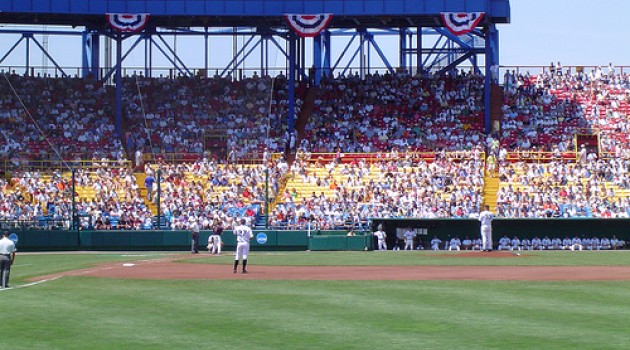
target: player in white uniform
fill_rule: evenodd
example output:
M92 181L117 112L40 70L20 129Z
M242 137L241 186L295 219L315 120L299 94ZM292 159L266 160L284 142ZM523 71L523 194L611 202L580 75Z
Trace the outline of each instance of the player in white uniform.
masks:
M462 242L462 246L464 250L471 250L472 248L473 243L471 239L467 236L466 236L464 240Z
M533 238L531 242L531 249L534 250L542 250L543 248L542 242L539 237L538 238L537 236Z
M607 237L603 237L600 241L601 249L603 250L607 250L611 249L611 241Z
M237 244L233 272L237 273L238 264L241 257L243 262L242 269L242 273L247 273L247 261L250 244L250 240L254 237L252 231L249 227L245 225L246 221L244 218L240 220L241 225L236 226L233 231L233 233L236 237Z
M511 239L505 235L499 239L498 251L499 250L510 250L511 248Z
M415 237L416 236L414 232L411 228L408 228L404 233L405 246L404 250L413 250L413 245Z
M571 245L571 249L572 251L577 250L582 251L583 249L582 243L581 239L577 236L575 236L572 240Z
M384 233L383 228L381 224L378 225L378 230L373 233L373 235L377 238L378 246L378 250L387 250L387 245L386 240L387 236L385 232Z
M551 239L547 236L545 236L542 240L542 249L547 250L551 250L552 248L552 243Z
M567 250L571 249L572 244L572 240L567 236L565 236L565 237L562 241L562 250Z
M591 250L600 250L600 239L596 236L591 239Z
M449 250L450 251L454 250L459 251L460 249L461 244L461 240L457 237L454 237L450 239L448 251Z
M432 250L436 251L440 250L439 246L442 242L439 238L435 237L430 242Z
M517 250L517 251L522 249L521 245L521 241L516 235L511 241L510 251L512 251Z
M480 238L476 238L473 240L472 249L473 250L482 250L482 242Z
M558 237L553 237L551 241L551 246L553 250L560 250L562 247L562 240Z
M480 231L481 235L482 245L482 251L493 251L492 230L492 222L494 218L494 214L489 211L489 206L485 204L485 210L480 213L478 219L481 223Z
M526 251L531 250L531 241L527 238L523 238L522 240L521 238L520 249L521 250Z

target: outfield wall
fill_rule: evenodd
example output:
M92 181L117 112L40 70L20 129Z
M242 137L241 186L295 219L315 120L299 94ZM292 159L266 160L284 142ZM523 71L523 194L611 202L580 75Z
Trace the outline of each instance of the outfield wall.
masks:
M127 250L173 250L188 251L190 247L190 233L186 231L84 231L42 230L18 230L10 231L19 234L18 251ZM525 237L544 236L556 237L573 236L601 237L614 235L630 243L630 219L496 219L493 223L493 237L496 242L502 235ZM316 250L371 250L374 245L372 236L360 236L346 237L346 231L319 231L255 230L252 242L252 250L257 251ZM479 221L472 219L373 219L373 228L382 223L388 235L388 246L393 247L396 230L411 227L427 235L421 237L425 247L432 237L436 236L444 241L452 236L477 238L479 231ZM229 230L222 235L225 250L234 250L235 238ZM210 231L202 231L200 235L200 249L204 251Z

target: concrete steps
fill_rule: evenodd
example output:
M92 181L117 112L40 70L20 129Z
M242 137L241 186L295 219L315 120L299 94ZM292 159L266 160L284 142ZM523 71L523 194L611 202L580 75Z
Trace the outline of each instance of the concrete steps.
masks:
M483 191L484 205L488 205L490 207L490 211L495 212L497 205L497 194L499 187L499 179L494 172L490 173L486 172L484 179L484 187Z

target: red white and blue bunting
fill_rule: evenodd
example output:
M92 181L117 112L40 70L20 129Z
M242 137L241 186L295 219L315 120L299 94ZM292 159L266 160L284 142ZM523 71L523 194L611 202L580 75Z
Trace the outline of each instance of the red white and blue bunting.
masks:
M472 31L479 23L483 18L485 12L460 13L448 12L444 12L440 15L445 26L452 34L457 35L463 35L468 33Z
M291 28L301 37L314 37L326 28L332 18L332 14L317 14L311 15L289 14L284 14L285 19Z
M106 14L108 22L112 27L118 31L123 32L139 32L144 28L147 23L150 15L145 13L141 14L117 13L109 13Z

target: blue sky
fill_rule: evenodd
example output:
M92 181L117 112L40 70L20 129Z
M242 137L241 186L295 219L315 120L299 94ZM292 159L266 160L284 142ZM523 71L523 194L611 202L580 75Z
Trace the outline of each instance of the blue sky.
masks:
M499 26L500 40L500 60L502 65L547 65L552 61L561 61L563 65L606 65L611 62L616 65L630 65L630 39L627 23L630 12L630 0L511 0L511 24Z
M498 25L500 42L500 64L509 66L520 65L548 66L551 61L556 62L560 61L564 65L607 65L610 61L617 66L630 65L630 46L626 22L627 17L630 13L630 1L620 0L546 0L511 0L511 24ZM80 67L80 38L56 37L49 37L49 48L53 56L63 66ZM190 68L203 68L203 54L197 51L204 46L202 42L194 42L189 38L179 37L177 41L178 52ZM211 43L211 67L225 67L232 55L231 38ZM24 61L24 44L5 61L2 65L22 65ZM15 42L18 38L0 34L0 58ZM142 46L129 57L125 64L135 66L143 66ZM397 38L391 37L391 42L382 44L383 51L397 53ZM33 47L31 55L31 65L41 65L43 55ZM153 61L155 67L164 67L170 64L157 53ZM277 56L270 57L271 65L284 66L282 58ZM254 67L259 63L260 55L254 54L247 66ZM343 44L334 44L333 51L341 51ZM397 57L390 57L390 63L395 66L398 61ZM373 53L374 66L382 65Z

